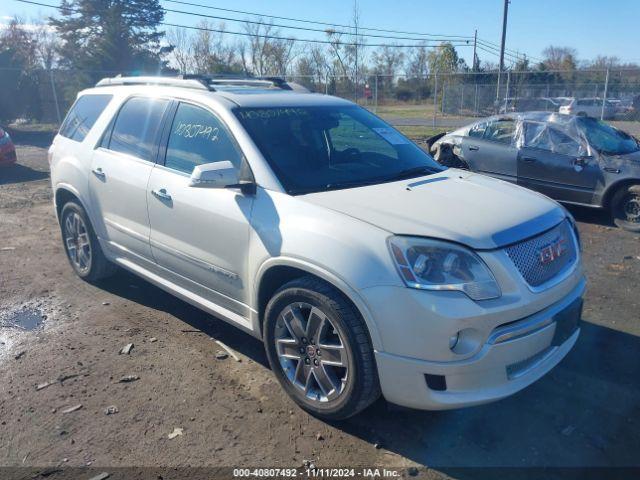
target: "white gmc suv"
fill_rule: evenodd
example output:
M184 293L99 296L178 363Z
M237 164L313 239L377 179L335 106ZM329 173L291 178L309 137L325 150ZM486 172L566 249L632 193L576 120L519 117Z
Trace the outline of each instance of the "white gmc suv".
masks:
M279 79L183 78L138 77L105 79L79 94L49 151L55 205L66 252L77 275L91 283L112 273L117 265L263 340L271 368L285 390L303 408L325 419L342 419L358 413L382 394L389 402L421 409L446 409L484 403L513 394L543 376L565 356L578 339L584 282L578 234L572 217L558 204L541 195L501 181L465 171L441 168L429 155L376 116L348 101L310 92Z

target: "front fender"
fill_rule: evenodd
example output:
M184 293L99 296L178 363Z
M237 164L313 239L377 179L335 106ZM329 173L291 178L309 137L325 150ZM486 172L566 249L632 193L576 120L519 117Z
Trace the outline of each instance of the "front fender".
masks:
M263 262L258 269L253 286L253 295L252 304L257 306L259 301L258 294L264 274L273 267L283 266L290 267L307 272L312 275L316 276L329 283L342 292L356 307L362 316L367 326L374 349L379 350L383 347L380 337L379 332L369 308L360 295L355 289L351 288L347 282L337 274L308 261L298 258L283 256L282 257L270 258ZM260 325L254 325L254 331L261 331ZM257 315L255 321L259 322L260 320Z
M303 196L297 197L258 188L251 216L251 229L247 270L247 278L252 279L251 306L254 311L259 311L259 290L261 280L268 269L277 265L293 267L317 276L333 285L345 294L360 311L369 329L375 349L381 347L378 331L366 303L360 293L364 288L383 285L403 286L388 249L387 242L390 233L378 227L322 206L305 201Z

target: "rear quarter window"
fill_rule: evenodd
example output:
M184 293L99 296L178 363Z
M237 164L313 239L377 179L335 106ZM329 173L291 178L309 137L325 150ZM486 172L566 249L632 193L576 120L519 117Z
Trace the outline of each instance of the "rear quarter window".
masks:
M112 99L112 95L98 94L99 95L90 94L80 96L74 104L67 115L59 131L60 135L78 142L82 142L93 126L98 118Z
M167 99L158 99L150 97L132 97L123 104L116 118L108 145L109 150L126 154L148 161L153 161L164 113L169 103Z

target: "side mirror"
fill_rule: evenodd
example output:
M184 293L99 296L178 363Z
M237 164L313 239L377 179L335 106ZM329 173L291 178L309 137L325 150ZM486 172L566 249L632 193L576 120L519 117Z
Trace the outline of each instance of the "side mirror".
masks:
M239 184L238 171L230 161L226 160L196 166L191 175L189 184L191 187L210 188L218 188L220 189Z

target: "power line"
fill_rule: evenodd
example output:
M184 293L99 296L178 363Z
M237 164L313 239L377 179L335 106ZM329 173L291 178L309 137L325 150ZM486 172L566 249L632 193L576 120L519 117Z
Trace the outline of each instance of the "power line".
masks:
M499 57L499 50L496 48L491 47L487 46L482 43L478 42L478 46L477 47L478 49L483 51L494 55ZM511 60L515 61L519 61L523 60L524 56L519 56L513 55L507 52L503 54Z
M314 32L327 33L333 33L349 35L353 35L352 32L339 31L328 29L322 29L307 27L303 27L271 23L265 23L264 21L232 18L206 14L194 12L190 12L162 7L167 12L176 13L220 20L269 26L281 28ZM381 38L393 40L430 41L439 41L443 42L451 40L445 38L440 38L436 37L427 39L423 38L408 37L402 36L393 36L374 34L364 34L360 33L355 37L362 37ZM471 38L454 41L458 42L471 42Z
M427 46L423 44L365 44L357 42L348 42L327 40L311 39L307 39L292 37L285 37L273 35L258 34L242 32L236 32L222 29L218 29L205 27L191 26L162 22L160 22L161 25L203 31L241 36L255 37L267 39L291 41L296 42L313 43L348 46L375 47L406 48L440 48L442 45ZM465 43L451 44L457 47L470 46L470 44ZM25 0L14 0L17 1L27 1Z
M494 56L499 58L499 52L498 52L494 50L490 50L485 48L481 45L477 45L478 50L481 50ZM513 57L506 53L505 52L505 57L508 57L508 61L509 60L515 63L523 59L518 57Z
M532 55L525 54L513 49L505 48L505 52L510 52L516 55L525 56L529 58L537 60L542 61L542 59L538 57L536 57ZM501 48L500 47L500 44L484 39L479 39L479 41L497 49Z
M330 40L308 39L292 37L285 37L277 35L271 35L233 31L213 28L183 25L165 22L158 22L160 25L193 30L210 32L257 38L298 42L351 46L385 47L396 48L418 48L422 47L429 48L438 48L440 45L429 47L422 44L365 44L357 42L344 42L336 40ZM79 14L80 10L69 7L59 6L47 4L30 0L13 0L18 2L51 8ZM452 44L454 46L471 46L467 42Z
M505 49L505 55L512 56L510 57L521 59L525 57L533 58L535 57L530 57L527 55L516 51L508 49ZM500 52L500 46L496 46L485 41L480 39L478 39L478 43L482 45L486 48Z
M185 25L166 22L160 22L161 25L177 28L182 28L199 31L206 31L237 36L250 37L277 40L333 45L380 47L403 48L438 48L442 45L436 45L428 46L423 43L415 44L365 44L358 42L347 42L336 40L330 40L310 39L263 34L231 31L223 29ZM191 12L184 12L170 9L166 9L167 11L219 19L270 26L280 26L262 22L233 19L202 14ZM31 0L13 0L18 2L51 8L74 13L79 13L79 10L71 7L57 6ZM486 42L478 38L477 48L487 53L498 56L497 48L486 44ZM473 44L468 40L458 40L456 41L446 40L455 47L471 46ZM522 59L522 57L510 54L505 52L506 56L513 60L518 61ZM380 38L398 39L407 37L392 37L373 35L364 35ZM285 28L290 28L313 31L318 29L309 29L298 27L282 26ZM176 0L164 0L179 3L187 3ZM419 39L411 39L418 41L424 41ZM435 38L430 41L437 41Z
M296 22L352 29L353 25L348 25L303 19L270 15L253 12L217 7L179 0L164 0L165 2L192 6L209 9L234 13L256 16ZM423 33L394 30L390 30L371 27L359 27L359 30L374 31L389 33L409 35L417 35L427 37L450 38L455 38L467 40L473 38L470 36L435 34L427 34Z
M474 37L459 35L429 34L425 33L391 30L369 27L358 27L359 30L383 32L410 35L415 37L402 37L385 35L369 34L359 34L360 37L368 37L401 40L424 41L438 41L442 42L451 41L450 39L459 39L453 41L460 42L465 42L470 45ZM289 17L277 16L227 8L217 7L179 0L163 0L166 2L208 9L275 19L311 24L353 29L352 25L339 24ZM327 29L321 29L278 24L267 24L262 21L245 20L211 15L195 12L188 12L164 7L165 11L176 13L230 21L257 24L270 25L282 28L327 33ZM512 49L505 49L505 51L510 53L510 57L520 60L526 56L533 59L537 59L537 57L523 54ZM477 42L484 44L488 48L497 50L501 47L495 43L478 37ZM335 31L335 33L346 34L352 34L351 32ZM418 36L422 38L414 38Z

